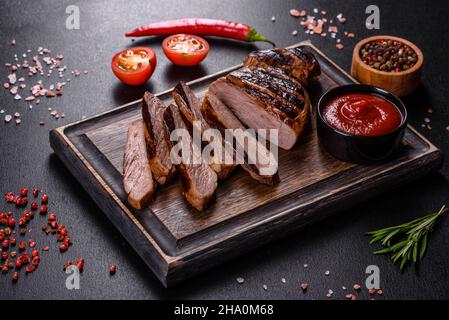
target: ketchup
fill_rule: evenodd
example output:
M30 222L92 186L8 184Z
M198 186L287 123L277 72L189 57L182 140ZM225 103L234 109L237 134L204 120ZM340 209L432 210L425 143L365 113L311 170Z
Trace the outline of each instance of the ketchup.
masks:
M379 136L387 134L395 130L401 125L402 119L402 115L395 105L382 97L372 94L365 94L356 93L352 94L346 94L335 98L329 101L324 107L322 112L325 122L338 130L348 134L360 136Z

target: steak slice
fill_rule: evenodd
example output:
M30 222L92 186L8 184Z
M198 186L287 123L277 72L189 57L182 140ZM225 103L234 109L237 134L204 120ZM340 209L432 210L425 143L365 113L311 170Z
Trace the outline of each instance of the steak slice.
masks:
M165 135L166 128L163 117L167 107L156 97L149 92L145 92L142 103L142 116L145 123L144 130L145 137L150 163L150 167L157 182L161 185L168 183L172 179L176 173L176 167L170 162L170 149L165 138L166 134Z
M199 156L201 160L201 150L194 144L187 125L185 123L176 105L172 104L166 109L164 116L165 122L170 133L177 129L183 129L185 134L183 135L182 140L175 146L168 135L167 140L171 146L172 153L176 153L179 164L178 163L183 190L183 194L188 202L198 211L202 211L214 198L217 185L217 174L202 160L198 165L192 161ZM177 147L181 142L183 146L180 151L181 155L175 152L173 148ZM188 161L182 160L184 156Z
M184 119L192 130L198 130L201 135L207 130L211 128L210 127L201 114L201 102L184 82L180 82L173 90L173 97ZM226 179L236 166L232 164L225 164L225 158L226 156L223 152L221 160L217 154L212 154L209 163L210 167L215 171L219 179ZM194 123L199 123L199 125L194 128ZM220 141L222 147L224 142ZM216 138L221 138L219 137L213 137L212 140ZM223 147L223 151L226 152L226 151Z
M291 117L296 117L301 111L305 105L304 97L296 94L296 92L288 89L288 85L284 79L276 79L271 75L262 71L264 69L258 68L255 70L251 70L247 68L243 68L232 72L225 77L232 83L240 87L245 87L249 86L268 95L274 99L281 101L280 108Z
M249 54L244 61L244 66L251 68L267 68L272 67L281 69L287 71L291 76L295 78L305 86L307 86L315 81L321 72L319 64L313 54L300 48L291 49L275 48L275 49L255 51Z
M223 102L236 116L243 124L250 128L257 129L278 129L278 141L273 141L280 147L287 150L291 149L297 141L307 121L310 107L310 102L305 96L303 109L299 112L297 108L293 109L275 97L267 93L260 91L257 86L249 83L241 82L239 86L231 82L224 78L220 78L212 83L208 90Z
M232 150L234 158L242 162L241 166L252 178L261 183L269 185L274 185L278 183L279 179L277 159L274 156L263 144L257 142L254 136L248 135L248 143L252 143L256 144L259 156L265 157L261 162L258 156L255 160L253 156L250 162L250 156L247 152L248 148L240 145L240 149L236 147L238 142L235 138L231 141L225 140L226 148ZM245 127L236 117L216 96L209 92L204 99L201 110L204 117L210 126L219 130L224 138L226 129L236 129L245 130ZM266 172L262 171L267 168Z
M149 201L154 195L157 185L153 180L152 174L149 162L144 134L144 124L142 120L133 121L128 129L127 140L125 147L123 170L123 182L124 190L128 198L129 204L135 208L140 210L147 205Z

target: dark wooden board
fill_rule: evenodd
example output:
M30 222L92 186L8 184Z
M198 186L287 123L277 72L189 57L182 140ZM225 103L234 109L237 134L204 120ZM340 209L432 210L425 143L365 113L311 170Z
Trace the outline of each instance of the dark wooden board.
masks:
M140 99L98 116L53 130L50 134L51 145L56 153L165 286L169 286L255 247L294 231L301 227L377 194L416 178L438 168L442 158L440 151L411 127L407 129L401 154L384 164L361 166L353 165L336 160L320 149L313 121L296 147L292 151L279 151L280 184L274 187L265 186L256 182L241 170L237 170L226 180L219 183L216 202L202 213L198 213L187 204L181 195L179 181L174 182L158 190L157 196L148 209L137 211L127 204L121 181L123 150L129 122L140 117ZM322 67L323 74L318 83L308 90L314 107L321 95L331 87L353 82L352 78L309 43L302 43L295 46L306 46L315 53ZM217 74L193 81L189 85L201 98L211 81L240 66L236 66ZM167 103L171 102L171 89L157 95Z

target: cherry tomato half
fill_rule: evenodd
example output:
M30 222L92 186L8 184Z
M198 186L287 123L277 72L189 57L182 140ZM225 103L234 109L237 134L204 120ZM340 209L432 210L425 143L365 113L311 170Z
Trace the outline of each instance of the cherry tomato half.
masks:
M200 37L195 35L181 34L177 34L168 37L164 39L163 44L163 49L165 54L169 60L176 65L183 66L193 66L199 64L207 55L209 51L209 46L208 42L204 39Z
M157 62L155 53L153 49L145 47L133 47L118 53L112 58L112 69L117 78L126 84L133 85L142 85L150 78L154 71Z

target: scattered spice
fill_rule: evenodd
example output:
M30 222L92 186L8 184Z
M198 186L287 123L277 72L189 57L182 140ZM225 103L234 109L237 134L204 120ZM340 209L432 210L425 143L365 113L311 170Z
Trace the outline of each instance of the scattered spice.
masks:
M116 273L117 267L115 264L110 264L109 267L109 271L111 275L114 275ZM240 284L244 282L244 279L242 278L237 278L238 283L240 283ZM239 279L243 281L240 282Z
M314 8L309 15L306 10L291 9L289 12L292 17L296 18L300 18L300 24L303 28L305 33L311 35L315 34L320 36L322 38L326 38L329 32L330 36L330 39L336 39L336 49L342 50L345 46L341 43L341 39L336 38L339 31L337 26L335 24L333 19L327 17L327 11ZM347 20L340 12L335 18L335 22L337 22L341 25L345 24ZM346 38L351 39L355 38L355 33L347 31L343 31ZM296 30L292 32L292 35L296 36L297 34ZM325 32L326 29L328 33Z
M302 291L306 291L308 289L309 285L306 283L302 283L301 282L300 287L302 290Z
M39 265L41 260L37 242L31 238L26 241L22 241L18 242L15 236L17 231L13 231L17 224L16 218L18 222L20 235L24 236L33 230L26 227L32 220L38 207L38 203L34 200L31 204L31 210L23 209L22 215L15 217L12 211L4 212L0 212L0 227L7 226L3 229L0 229L0 254L1 260L0 269L2 273L6 274L12 269L17 268L12 276L14 282L18 281L21 270L24 269L26 274L34 272ZM58 235L57 238L61 243L59 246L62 251L67 251L72 244L72 241L68 234L67 230L64 226L57 223L57 218L55 214L49 213L48 217L49 223L42 229L46 234L53 233ZM27 206L28 202L29 188L21 188L17 194L10 192L5 192L5 198L6 202L16 206L16 208L23 208ZM84 267L84 259L77 260L77 267L82 271ZM32 194L35 199L39 194L39 189L33 188ZM48 209L47 205L43 204L40 207L40 211L46 213ZM48 203L48 196L44 194L41 198L43 203ZM17 242L17 251L7 252L13 247L15 247ZM49 247L45 246L40 250L45 251L49 251ZM14 117L21 117L18 113Z
M33 53L31 49L27 49L23 54L14 54L14 63L6 62L5 67L10 68L10 72L7 76L7 80L3 83L3 87L11 92L15 101L23 101L27 102L36 101L36 104L39 104L39 97L43 96L50 98L63 95L63 88L69 80L52 84L45 85L42 79L36 79L45 76L49 79L54 73L58 79L64 78L64 73L68 71L68 67L62 63L63 59L63 55L58 52L55 56L51 56L51 49L40 47ZM73 73L78 77L82 73L76 69ZM20 124L23 121L20 119L15 121L16 124ZM27 94L26 88L29 88L31 94ZM82 74L87 74L89 70L84 70ZM34 108L30 104L29 109ZM11 119L4 122L9 123ZM15 43L12 39L11 44ZM58 119L60 115L54 118Z

